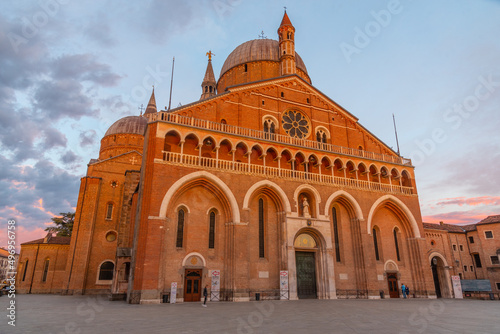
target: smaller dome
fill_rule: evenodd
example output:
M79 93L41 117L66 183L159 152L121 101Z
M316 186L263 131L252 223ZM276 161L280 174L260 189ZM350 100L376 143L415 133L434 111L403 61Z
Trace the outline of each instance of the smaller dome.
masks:
M117 121L109 127L105 134L105 137L109 135L118 134L133 134L144 135L145 130L147 125L147 118L140 116L129 116L122 118Z

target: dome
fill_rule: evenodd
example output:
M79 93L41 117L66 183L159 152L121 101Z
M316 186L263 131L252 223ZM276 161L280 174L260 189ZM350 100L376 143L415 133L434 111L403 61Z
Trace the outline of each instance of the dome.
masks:
M105 137L109 135L118 134L133 134L144 135L145 130L147 125L147 118L140 116L129 116L122 118L117 121L109 127L105 134Z
M274 61L279 62L279 42L271 39L256 39L244 43L235 48L227 58L223 65L220 74L221 78L225 72L236 66L246 63L256 61ZM296 66L307 74L307 70L305 65L298 53L295 53L296 62Z

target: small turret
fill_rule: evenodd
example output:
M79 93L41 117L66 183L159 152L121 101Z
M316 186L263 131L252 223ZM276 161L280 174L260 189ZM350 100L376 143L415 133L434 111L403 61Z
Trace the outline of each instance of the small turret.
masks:
M201 100L211 97L216 95L216 82L214 74L212 65L211 60L212 55L215 55L210 51L206 54L208 57L208 63L205 75L201 87L202 85L202 93L200 99Z
M156 113L157 112L156 101L155 102L154 86L153 88L152 94L151 96L147 106L144 114Z
M295 54L294 39L295 29L292 24L285 10L283 18L279 28L278 29L279 41L280 63L280 75L287 75L296 73L296 63Z

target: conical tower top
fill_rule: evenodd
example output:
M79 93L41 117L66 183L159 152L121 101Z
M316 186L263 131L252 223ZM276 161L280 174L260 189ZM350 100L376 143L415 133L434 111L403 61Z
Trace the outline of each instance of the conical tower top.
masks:
M280 28L284 26L289 26L293 27L293 26L286 12L286 8L284 14L282 21L280 25Z
M154 86L152 92L150 99L146 108L145 114L154 113L158 112L157 111L156 103L155 99L154 88Z
M202 100L216 95L216 82L214 73L211 61L212 57L214 54L210 51L205 54L208 56L208 62L205 75L201 87L202 85L202 94L200 98L200 100Z

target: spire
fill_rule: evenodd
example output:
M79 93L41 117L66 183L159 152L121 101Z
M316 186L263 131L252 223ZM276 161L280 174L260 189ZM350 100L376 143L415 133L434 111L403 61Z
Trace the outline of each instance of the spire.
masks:
M286 8L285 7L285 11L281 24L280 23L280 28L284 26L289 26L293 27L293 26L286 12Z
M280 69L280 75L288 75L297 73L296 68L295 50L294 39L295 29L292 24L286 12L286 7L285 12L281 23L278 29L279 41Z
M145 111L145 114L154 113L158 112L157 111L156 103L155 98L154 90L154 86L153 85L153 90L149 101Z
M202 85L202 94L200 98L200 100L202 100L216 95L216 82L212 65L211 61L212 57L214 54L210 51L206 54L208 57L208 62L206 71L201 87Z

